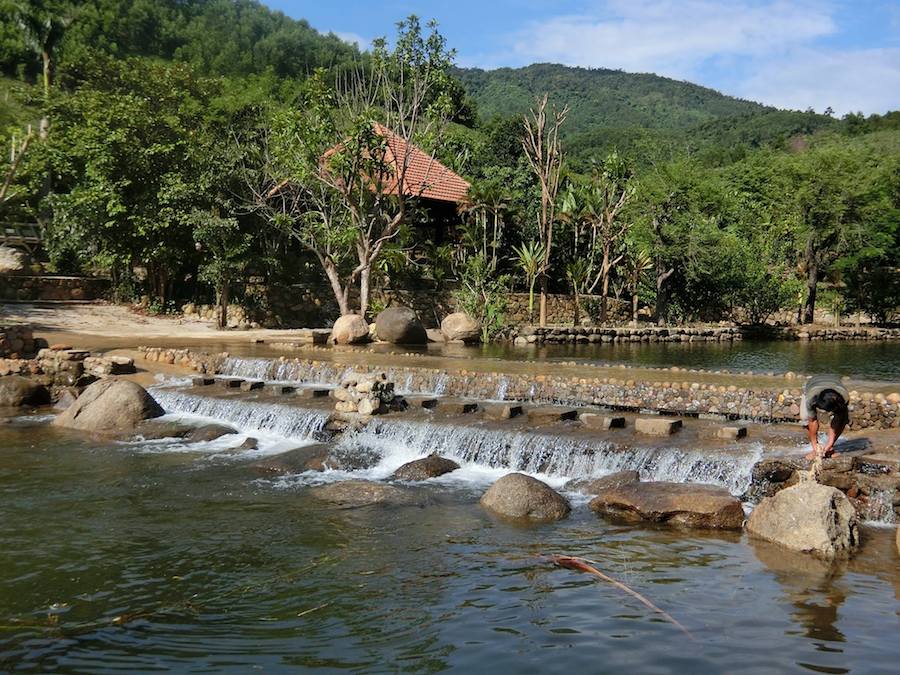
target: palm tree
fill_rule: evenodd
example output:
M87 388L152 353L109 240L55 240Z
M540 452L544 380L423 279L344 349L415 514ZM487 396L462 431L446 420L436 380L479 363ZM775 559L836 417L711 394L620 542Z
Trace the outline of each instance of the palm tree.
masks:
M545 250L543 244L538 241L531 241L513 249L516 256L516 263L519 268L525 274L529 289L529 322L533 324L534 318L534 289L536 281L541 272L545 256Z

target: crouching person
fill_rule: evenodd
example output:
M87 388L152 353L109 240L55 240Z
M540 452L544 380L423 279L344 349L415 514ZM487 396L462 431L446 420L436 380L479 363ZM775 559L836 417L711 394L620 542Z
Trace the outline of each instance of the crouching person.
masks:
M834 445L850 422L848 405L849 393L837 375L815 375L807 381L801 403L801 421L807 432L812 451L806 455L806 459L814 459L818 457L830 457L835 454ZM831 418L826 444L820 448L818 434L819 428L818 411L828 413Z

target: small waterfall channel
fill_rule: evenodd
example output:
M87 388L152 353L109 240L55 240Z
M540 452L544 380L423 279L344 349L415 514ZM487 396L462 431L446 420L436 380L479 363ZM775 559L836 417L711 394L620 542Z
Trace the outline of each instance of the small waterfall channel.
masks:
M250 434L259 433L291 439L306 440L316 440L328 420L328 411L316 410L236 399L226 399L196 395L175 389L160 387L152 390L153 395L167 413L174 413L211 419L232 425L241 431Z
M738 454L695 452L675 448L623 447L601 441L533 432L496 430L475 426L392 420L375 420L360 431L345 434L337 443L338 452L374 452L383 458L396 454L407 456L436 453L453 459L462 464L471 463L493 468L503 468L529 473L572 478L592 478L623 470L639 470L642 480L709 483L723 486L736 495L742 495L750 486L752 466L761 458L762 448L759 444Z

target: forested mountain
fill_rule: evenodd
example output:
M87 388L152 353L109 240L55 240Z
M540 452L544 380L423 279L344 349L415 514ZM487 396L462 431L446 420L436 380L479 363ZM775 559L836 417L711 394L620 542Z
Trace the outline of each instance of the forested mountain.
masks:
M88 50L98 50L116 57L143 56L186 61L202 74L227 76L257 74L270 70L279 77L304 77L317 67L330 67L360 59L359 50L331 34L321 34L303 20L295 20L252 0L80 0L66 2L41 0L35 4L47 6L47 10L65 29L54 52L58 61L74 62ZM40 57L27 48L16 20L17 0L0 0L0 70L7 75L33 76L41 70Z
M619 70L578 68L554 64L536 64L522 68L486 71L478 69L459 69L456 73L475 102L480 115L486 119L523 114L545 91L558 106L567 104L571 110L562 135L568 142L570 155L577 165L617 148L639 161L671 157L686 151L705 153L713 162L737 159L748 149L785 140L797 134L807 134L836 124L832 118L810 112L784 111L724 95L712 89L651 74L627 73Z

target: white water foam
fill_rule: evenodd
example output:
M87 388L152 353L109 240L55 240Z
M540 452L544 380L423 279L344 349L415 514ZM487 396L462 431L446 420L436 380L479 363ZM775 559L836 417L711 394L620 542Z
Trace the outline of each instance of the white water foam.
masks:
M379 464L387 474L407 461L434 453L450 458L477 471L497 475L513 470L546 477L552 483L562 483L572 478L593 478L628 469L639 471L643 480L706 483L724 486L734 495L744 494L750 484L752 467L762 456L762 444L745 445L739 454L688 451L675 448L621 447L602 441L529 432L510 432L470 426L422 422L375 420L361 430L344 434L336 445L336 453L374 451L381 459Z

